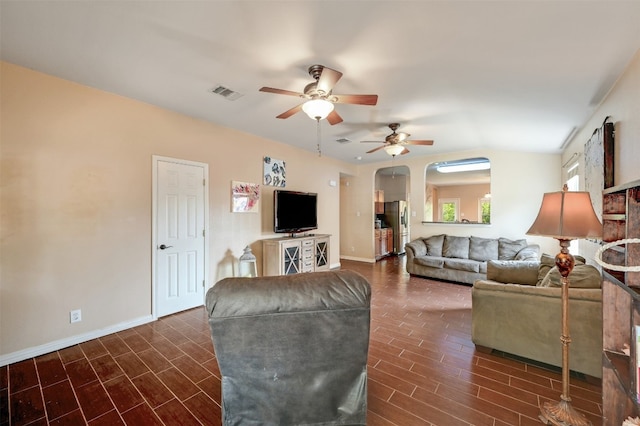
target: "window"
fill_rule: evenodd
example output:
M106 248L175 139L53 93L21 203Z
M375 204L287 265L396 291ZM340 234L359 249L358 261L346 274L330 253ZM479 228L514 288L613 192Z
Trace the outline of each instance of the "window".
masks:
M444 222L457 222L459 217L459 204L460 200L456 198L452 198L448 199L439 199L439 221Z
M567 178L566 183L569 191L579 191L579 178L578 169L579 171L578 163L574 163L567 171ZM570 240L569 250L571 254L577 254L579 249L578 244L579 244L577 240Z
M491 197L483 197L478 200L478 218L480 218L480 223L486 224L490 224L491 202Z
M573 164L567 171L567 178L566 183L570 191L579 191L579 180L578 167L578 163Z

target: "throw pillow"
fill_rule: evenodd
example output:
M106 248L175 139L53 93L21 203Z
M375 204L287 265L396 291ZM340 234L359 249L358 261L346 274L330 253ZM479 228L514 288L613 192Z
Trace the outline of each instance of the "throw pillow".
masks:
M518 260L537 261L539 260L540 247L536 244L532 244L534 245L529 245L525 248L519 251L515 256L514 260Z
M429 237L424 240L427 248L427 255L431 256L442 257L442 253L445 234L440 234Z
M548 274L551 269L555 267L555 257L545 253L543 253L540 259L540 264L538 274L537 286L542 286L542 282ZM582 265L586 264L586 260L584 257L577 255L574 256L575 262L575 266ZM560 276L559 273L558 271L558 276ZM558 282L559 284L559 277Z
M442 253L443 258L444 257L465 259L469 259L469 247L470 241L469 237L459 237L455 236L445 235Z
M499 245L498 250L498 260L513 260L519 251L527 247L527 242L525 239L515 240L511 240L504 238L499 238L498 241Z
M537 286L541 286L544 279L548 273L551 268L555 266L555 258L545 253L543 253L540 259L540 263L539 267L538 272Z
M423 256L427 254L427 248L424 241L420 239L418 239L406 244L406 246L412 248L414 252L414 256L417 257Z
M487 279L490 280L502 283L506 283L528 285L535 286L536 282L538 270L538 261L523 261L519 262L507 261L491 260L487 262Z
M498 240L496 239L483 238L471 236L469 244L469 258L475 260L479 261L483 261L494 260L498 258Z
M591 265L577 264L569 275L569 288L601 288L601 275L597 268ZM550 269L540 285L542 287L561 287L561 276L556 266Z

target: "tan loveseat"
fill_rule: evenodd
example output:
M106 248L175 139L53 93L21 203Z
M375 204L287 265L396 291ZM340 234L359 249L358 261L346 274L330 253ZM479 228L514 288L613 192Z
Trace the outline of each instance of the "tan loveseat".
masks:
M475 281L472 290L472 340L480 350L494 349L525 358L558 367L562 366L561 323L561 297L560 278L551 256L543 255L540 262L521 262L516 266L490 260L487 266L487 279ZM595 268L578 261L570 277L569 299L570 337L570 370L601 378L602 372L601 360L602 342L602 295L600 274Z
M406 257L406 268L408 273L419 276L469 284L473 284L477 279L486 279L487 261L492 260L523 261L538 260L540 253L540 248L537 244L529 245L525 239L513 240L505 238L484 238L472 236L454 236L443 234L418 238L405 245Z

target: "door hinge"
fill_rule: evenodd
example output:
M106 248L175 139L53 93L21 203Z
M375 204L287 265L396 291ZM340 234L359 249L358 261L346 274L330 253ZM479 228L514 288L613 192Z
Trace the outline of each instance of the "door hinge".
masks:
M202 234L203 238L205 235L205 231L203 228Z
M202 284L203 289L205 286L205 282L203 279Z
M203 181L203 186L206 186L206 181L204 178L203 180L202 183Z

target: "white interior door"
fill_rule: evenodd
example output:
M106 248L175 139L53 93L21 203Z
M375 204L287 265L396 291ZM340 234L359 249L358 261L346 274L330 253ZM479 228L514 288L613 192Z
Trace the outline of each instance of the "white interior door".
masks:
M205 178L206 166L195 163L183 163L178 160L173 161L156 159L155 164L156 169L155 226L156 231L155 246L155 316L160 317L202 305L204 301L205 275L205 242L206 182Z

